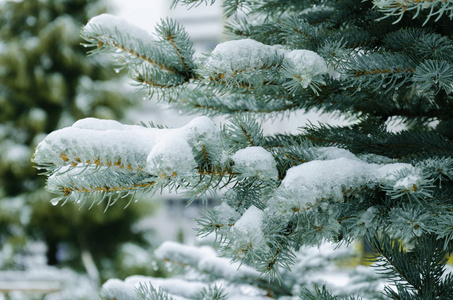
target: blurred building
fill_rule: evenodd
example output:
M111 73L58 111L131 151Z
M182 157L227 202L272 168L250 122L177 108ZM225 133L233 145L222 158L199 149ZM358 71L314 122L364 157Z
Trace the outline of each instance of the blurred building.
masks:
M121 0L114 0L116 8L115 15L123 18L134 24L147 30L153 33L155 25L161 18L170 17L185 27L194 43L194 47L198 53L202 53L214 48L222 39L223 27L223 16L219 0L212 5L207 5L203 4L189 9L187 6L181 5L171 8L172 0L130 0L126 2Z
M178 6L171 10L167 11L168 16L176 20L185 27L193 41L196 53L205 52L214 48L222 39L223 25L223 17L220 5L218 0L214 5L210 6L201 5L188 10L186 6Z

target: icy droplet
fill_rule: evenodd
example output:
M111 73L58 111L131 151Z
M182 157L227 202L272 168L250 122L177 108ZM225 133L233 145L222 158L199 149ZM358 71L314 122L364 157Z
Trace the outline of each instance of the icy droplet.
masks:
M55 198L50 201L53 206L59 205L58 204L61 199L62 198Z

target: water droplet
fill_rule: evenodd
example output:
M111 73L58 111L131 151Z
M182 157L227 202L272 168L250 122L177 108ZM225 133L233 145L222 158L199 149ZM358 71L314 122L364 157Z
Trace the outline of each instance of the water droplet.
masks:
M361 90L360 86L358 89L357 87L357 91L361 91Z
M55 198L50 201L53 206L59 205L58 204L61 199L62 198Z

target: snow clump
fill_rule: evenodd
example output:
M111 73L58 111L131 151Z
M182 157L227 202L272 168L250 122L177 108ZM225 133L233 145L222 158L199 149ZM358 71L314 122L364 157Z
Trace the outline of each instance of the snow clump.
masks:
M148 173L166 179L169 177L178 175L187 174L195 175L195 167L197 166L192 150L187 141L182 138L173 138L171 139L167 139L156 144L147 157L147 165L146 169Z
M222 202L221 204L213 208L213 210L217 215L217 220L220 224L218 225L223 225L222 228L223 230L223 227L228 227L227 225L231 224L237 221L241 216L238 212L226 203Z
M184 127L176 129L164 129L150 128L134 125L124 125L116 121L91 118L83 119L76 122L72 126L50 133L37 147L34 157L36 163L45 165L51 163L57 166L92 164L133 169L139 168L151 171L155 165L155 160L159 157L166 162L169 167L186 171L190 167L194 167L193 147L201 148L203 145L219 143L218 129L210 119L205 117L198 117Z
M135 290L133 286L129 285L118 279L114 278L107 280L103 285L101 290L100 295L103 299L107 299L126 300L135 299Z
M108 186L112 189L119 189L127 183L133 186L137 184L133 176L128 179L115 175L115 171L128 172L132 171L139 172L140 177L147 174L156 176L156 180L166 180L182 176L187 179L198 178L196 157L202 151L212 157L216 157L221 144L219 131L213 121L206 117L198 117L183 127L175 129L166 129L150 128L134 125L124 125L116 121L88 118L77 121L71 126L50 133L37 147L34 156L34 161L39 165L52 173L48 181L48 188L56 192L66 187L70 190L91 190L94 183L98 187ZM110 172L112 176L98 176L96 171L100 168L105 172ZM83 170L84 174L79 176Z
M132 43L133 47L135 51L141 47L146 48L150 42L154 40L154 37L147 31L119 17L114 16L110 14L102 14L95 17L91 18L89 22L83 27L83 34L88 36L92 36L103 37L106 41L110 40L113 36L117 36L119 31L124 36L129 37L128 42Z
M289 210L293 209L304 210L319 206L323 208L327 207L323 204L326 199L331 199L338 202L343 202L345 195L352 195L355 191L359 191L365 188L372 188L377 184L385 186L401 192L411 191L416 192L418 186L423 179L419 170L409 164L401 163L396 163L383 165L379 164L367 163L359 159L348 151L344 150L340 152L334 148L324 153L325 157L332 157L334 159L320 160L315 160L290 168L276 193L276 197L269 203L270 209L275 208L281 205L285 205Z
M292 78L298 78L301 86L305 89L317 78L319 83L323 83L323 81L319 79L320 75L327 74L328 70L327 65L324 59L316 53L312 51L308 50L294 50L286 53L285 58L287 65L287 71L291 74Z
M267 247L265 241L264 235L262 229L261 230L263 224L264 212L258 208L252 205L245 212L239 220L232 226L231 231L236 238L232 239L236 245L236 247L240 248L244 246L248 247L252 247L258 249Z
M241 264L238 262L231 263L228 258L218 257L217 253L212 247L206 246L197 247L195 246L183 245L175 242L167 241L155 250L155 257L162 260L167 260L177 264L192 266L198 270L210 274L212 274L219 278L225 278L231 280L238 280L243 278L260 276L258 272L249 266Z
M279 51L273 46L266 45L252 39L245 39L241 40L236 40L224 42L217 45L208 58L205 63L205 68L216 74L222 74L226 77L232 77L237 72L249 69L258 69L264 66L268 62L275 58L275 57Z
M233 171L240 173L248 177L255 176L259 178L264 180L269 179L277 180L278 176L278 172L276 166L276 162L274 158L270 152L261 147L248 147L238 151L231 157L234 162Z
M272 66L279 66L282 62L284 71L281 76L287 77L292 80L297 80L302 88L306 89L314 83L323 83L322 76L328 73L327 63L323 58L313 51L307 50L288 50L280 45L266 45L252 39L243 39L241 40L228 41L217 45L205 62L203 67L207 72L211 76L215 77L219 75L223 78L233 77L240 72L247 70L256 70Z

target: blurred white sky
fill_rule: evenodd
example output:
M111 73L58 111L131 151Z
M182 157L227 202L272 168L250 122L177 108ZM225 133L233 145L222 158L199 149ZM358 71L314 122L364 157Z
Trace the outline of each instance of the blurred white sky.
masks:
M180 5L170 10L172 0L113 0L111 3L113 7L112 13L127 20L132 23L149 31L154 33L154 28L156 24L161 18L170 17L176 20L185 27L191 38L194 42L195 49L203 52L204 48L209 47L214 47L212 41L220 41L223 30L223 20L220 1L218 1L212 5L207 5L203 4L190 9L186 6Z
M157 21L168 13L169 7L171 4L171 0L113 0L112 2L113 14L123 18L134 24L139 26L149 31L153 31L154 26Z

